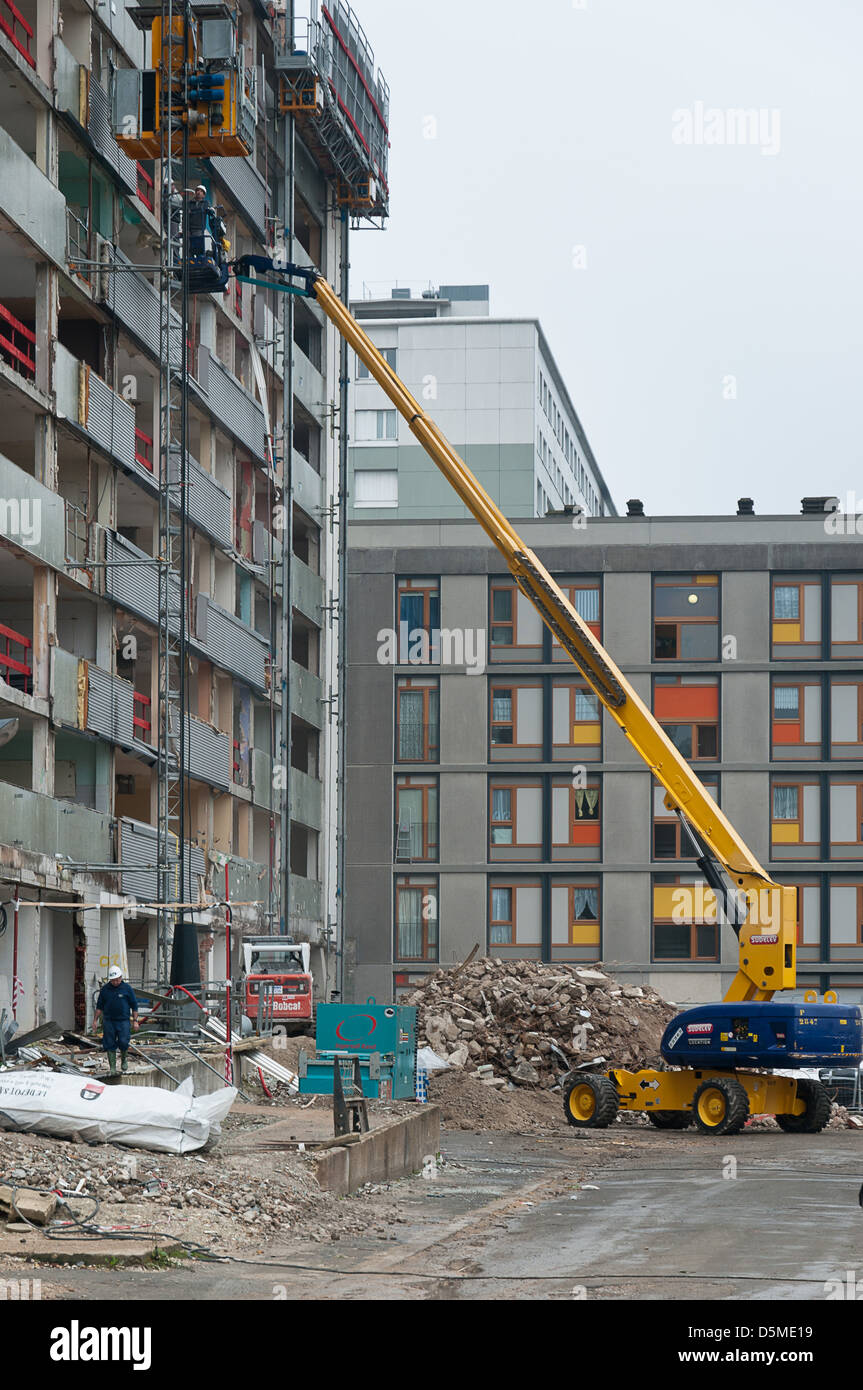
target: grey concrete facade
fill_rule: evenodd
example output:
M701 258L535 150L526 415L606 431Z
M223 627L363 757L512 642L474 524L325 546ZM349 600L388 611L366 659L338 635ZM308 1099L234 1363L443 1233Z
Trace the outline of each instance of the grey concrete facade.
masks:
M589 706L585 683L547 635L540 649L519 600L492 597L512 582L496 551L473 522L353 521L349 533L348 802L352 825L363 830L349 845L346 923L349 998L391 998L440 966L453 965L472 949L509 958L600 960L631 983L648 982L679 1003L722 998L738 961L735 937L702 920L694 859L655 799L651 775L614 720ZM838 528L824 515L592 519L580 530L565 516L519 522L519 533L595 622L605 647L717 796L725 813L772 876L800 889L798 971L801 989L838 989L841 998L863 999L863 662L863 562L854 526ZM382 658L382 637L408 615L436 614L442 631L474 627L482 633L482 662L446 664L442 646L413 661L403 642L394 661ZM682 886L692 910L675 919L667 907ZM436 825L422 820L435 804ZM591 807L584 786L599 794Z

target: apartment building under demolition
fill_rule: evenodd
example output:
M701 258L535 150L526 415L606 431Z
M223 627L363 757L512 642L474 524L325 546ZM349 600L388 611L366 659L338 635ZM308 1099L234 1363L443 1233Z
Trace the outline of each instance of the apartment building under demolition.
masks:
M159 431L165 312L158 271L170 232L158 160L133 160L117 146L113 98L119 76L150 65L148 38L125 0L107 6L82 0L0 0L0 1007L16 1007L22 1028L50 1019L82 1028L94 986L112 962L126 965L133 982L164 980L171 950L164 902L190 904L204 980L224 978L224 898L231 896L235 935L282 931L311 943L318 986L337 979L341 865L339 613L347 443L341 345L315 305L231 280L228 291L191 298L187 327L186 574L167 569L160 545L160 492L176 484L174 448ZM362 31L347 4L281 8L245 0L235 10L249 157L200 157L189 162L188 187L203 183L210 202L221 205L232 254L285 252L291 261L316 265L336 285L345 278L349 227L386 213L387 90ZM180 748L185 821L168 890L160 866L160 783ZM186 658L182 697L160 685L160 644L182 617ZM170 600L159 607L160 576Z

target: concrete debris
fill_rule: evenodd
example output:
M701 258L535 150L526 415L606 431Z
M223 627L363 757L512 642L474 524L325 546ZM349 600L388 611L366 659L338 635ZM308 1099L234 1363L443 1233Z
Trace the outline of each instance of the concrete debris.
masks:
M659 1045L664 1028L677 1011L648 986L623 986L601 968L490 958L472 962L459 970L440 971L402 1002L418 1006L418 1036L453 1068L466 1070L485 1085L491 1080L529 1088L552 1089L566 1069L563 1058L574 1067L601 1054L610 1066L640 1067L660 1063Z
M23 1221L46 1227L54 1218L57 1206L57 1196L53 1194L44 1194L32 1191L5 1186L0 1186L0 1214L10 1218L20 1217Z

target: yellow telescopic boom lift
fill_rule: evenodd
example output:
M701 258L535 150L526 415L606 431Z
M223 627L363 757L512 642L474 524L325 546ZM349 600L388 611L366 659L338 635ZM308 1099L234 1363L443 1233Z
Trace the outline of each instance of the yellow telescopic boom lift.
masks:
M503 557L516 582L665 791L665 805L681 818L699 851L698 864L715 896L717 915L735 930L739 944L738 969L722 1005L701 1006L677 1017L663 1038L663 1055L673 1068L703 1060L703 1067L633 1073L616 1069L603 1076L580 1070L569 1074L564 1083L565 1109L571 1124L602 1127L622 1108L646 1111L660 1128L681 1128L693 1121L707 1133L730 1133L742 1127L749 1113L774 1113L785 1128L806 1132L822 1128L830 1112L826 1091L816 1082L741 1071L738 1065L790 1068L852 1064L861 1054L861 1010L832 1004L770 1004L774 992L796 987L797 890L773 881L534 552L530 550L319 272L296 265L278 266L266 258L248 256L233 264L237 277L272 288L280 282L250 279L251 268L288 277L278 287L315 299L407 423L412 432Z

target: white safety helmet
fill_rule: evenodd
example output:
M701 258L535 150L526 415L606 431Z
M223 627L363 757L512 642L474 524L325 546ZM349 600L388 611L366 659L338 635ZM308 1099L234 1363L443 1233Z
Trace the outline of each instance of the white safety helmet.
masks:
M117 966L113 966L109 969L108 976L109 981L120 980L123 978L123 971Z

